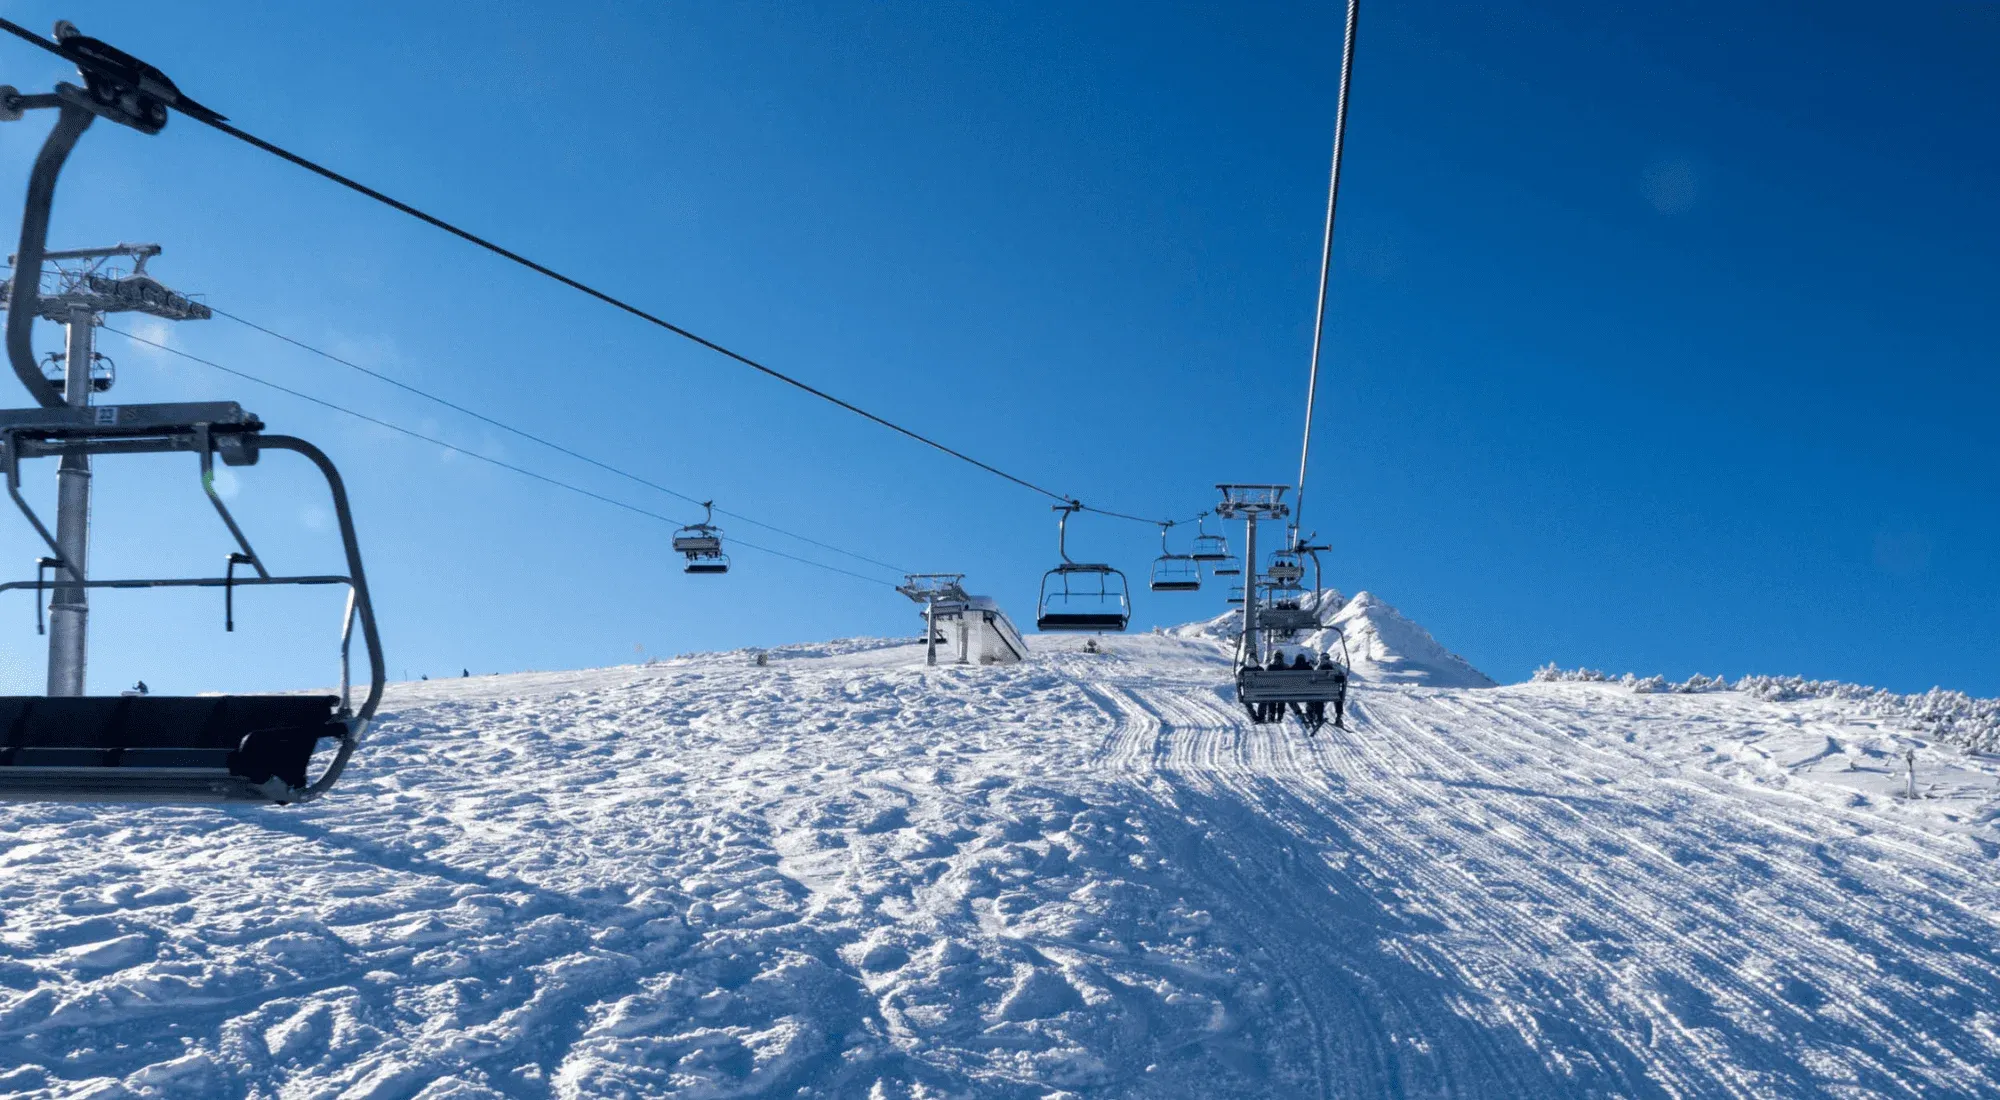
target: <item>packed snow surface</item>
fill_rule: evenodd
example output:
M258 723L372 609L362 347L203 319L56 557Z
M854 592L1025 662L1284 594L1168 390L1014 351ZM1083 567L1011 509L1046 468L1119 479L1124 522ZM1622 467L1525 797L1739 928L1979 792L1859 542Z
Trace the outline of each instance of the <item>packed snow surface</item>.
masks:
M1439 661L1377 607L1363 609L1384 649L1363 667L1344 732L1249 727L1230 699L1223 643L1201 632L1112 639L1093 655L1076 639L1034 638L1027 664L925 669L918 646L863 642L698 657L642 667L401 685L343 786L322 803L287 809L0 808L0 1094L12 1096L561 1097L1973 1096L2000 1093L1999 761L1961 754L1827 700L1766 701L1735 693L1637 694L1614 685L1422 686L1422 666ZM1920 798L1906 799L1905 751L1915 747Z

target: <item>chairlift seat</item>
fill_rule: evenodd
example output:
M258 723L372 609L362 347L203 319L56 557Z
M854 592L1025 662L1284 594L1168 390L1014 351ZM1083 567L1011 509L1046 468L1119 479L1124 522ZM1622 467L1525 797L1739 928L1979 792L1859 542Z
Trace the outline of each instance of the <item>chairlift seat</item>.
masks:
M728 561L703 560L690 560L683 571L689 574L725 574L730 570Z
M1113 612L1049 612L1037 617L1037 629L1044 632L1093 632L1102 631L1123 632L1127 627L1129 616Z
M1165 579L1156 579L1151 581L1149 586L1152 591L1159 592L1191 592L1200 590L1202 584L1197 580Z
M349 726L338 714L338 697L296 695L183 697L150 695L109 697L0 697L0 799L207 802L283 802L288 791L306 788L308 762L321 739L348 737Z
M691 536L676 536L672 541L672 548L676 553L706 554L718 552L721 548L721 538L711 535L693 535Z

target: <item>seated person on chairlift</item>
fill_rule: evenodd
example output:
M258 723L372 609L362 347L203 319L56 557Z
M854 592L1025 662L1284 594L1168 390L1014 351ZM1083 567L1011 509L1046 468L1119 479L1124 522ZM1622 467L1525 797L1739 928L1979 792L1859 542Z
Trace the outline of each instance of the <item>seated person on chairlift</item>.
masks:
M1305 719L1310 726L1324 725L1325 717L1325 705L1323 701L1314 700L1304 703ZM1323 670L1329 667L1329 656L1323 652L1316 661L1309 661L1303 651L1293 663L1292 668L1309 670L1316 669Z
M1279 702L1261 703L1263 716L1261 720L1265 722L1282 721L1285 704ZM1282 649L1274 649L1265 666L1267 671L1278 671L1287 667Z
M1321 670L1340 671L1339 681L1345 686L1347 678L1345 672L1329 651L1321 654L1317 666ZM1334 723L1337 727L1344 728L1344 689L1335 698L1335 716ZM1317 704L1321 722L1324 722L1324 703Z
M1302 648L1294 657L1289 667L1294 670L1309 671L1313 668L1312 663ZM1314 704L1308 703L1305 708L1308 716L1311 714Z

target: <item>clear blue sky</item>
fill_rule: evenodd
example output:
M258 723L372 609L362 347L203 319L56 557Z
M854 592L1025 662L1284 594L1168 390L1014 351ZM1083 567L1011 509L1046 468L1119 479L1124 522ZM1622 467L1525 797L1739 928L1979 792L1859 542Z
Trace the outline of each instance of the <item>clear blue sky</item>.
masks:
M2000 694L1995 348L2000 7L1951 5L1497 3L1438 7L1374 0L1363 10L1309 525L1331 543L1329 582L1377 592L1503 681L1546 661L1669 674L1772 672ZM1094 504L1157 515L1199 511L1218 479L1290 481L1294 473L1337 66L1339 5L585 4L410 5L6 3L7 16L43 30L59 15L148 59L243 126L624 294L692 328ZM854 419L179 118L156 139L101 124L87 136L62 187L53 244L160 241L156 273L178 288L698 495L908 568L961 570L1024 621L1055 546L1048 502ZM394 675L597 665L686 650L913 631L913 607L888 590L744 552L723 580L682 576L661 526L106 337L127 401L229 396L334 452L352 479ZM226 636L216 596L98 596L92 687L107 692L141 675L162 691L301 686L327 682L338 606L327 594L258 594ZM175 329L178 346L679 517L692 511L218 320ZM215 570L228 546L184 461L100 463L97 573ZM240 476L236 501L273 564L307 570L335 560L311 484L279 457ZM36 690L42 663L26 597L0 607L0 688ZM1080 520L1076 551L1144 573L1157 533L1117 521ZM46 117L0 126L0 190L18 196ZM1138 598L1137 628L1215 614L1220 590ZM1 80L39 91L62 73L52 59L0 42ZM0 524L0 558L26 577L38 549L21 522Z

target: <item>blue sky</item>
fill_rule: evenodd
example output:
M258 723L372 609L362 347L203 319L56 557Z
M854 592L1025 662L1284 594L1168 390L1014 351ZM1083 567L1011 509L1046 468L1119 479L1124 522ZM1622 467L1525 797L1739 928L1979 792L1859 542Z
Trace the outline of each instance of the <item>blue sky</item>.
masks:
M1918 4L1886 21L1857 5L1391 4L1363 10L1308 523L1329 543L1328 582L1376 592L1503 681L1550 660L1646 673L1783 673L2000 694L1992 307L2000 8ZM1293 478L1339 50L1336 5L489 4L469 23L458 5L5 5L6 16L41 30L61 15L153 62L237 122L820 385L1085 501L1140 514L1191 515L1220 481ZM225 308L724 506L911 569L958 570L1025 621L1056 534L1046 500L908 443L182 119L157 138L96 126L63 181L52 244L160 241L156 274ZM659 525L106 337L125 401L230 397L334 452L352 482L394 675L592 666L663 653L913 630L913 608L890 590L743 551L727 579L683 577ZM93 690L144 678L163 691L299 686L327 681L339 606L326 593L257 594L227 636L213 595L99 596L93 622ZM694 511L217 319L172 331L176 346L673 516ZM215 570L227 548L187 461L100 463L94 569L101 575ZM321 500L296 468L275 459L239 476L235 499L267 559L300 571L334 563ZM0 610L0 688L35 690L42 662L27 599ZM1144 575L1156 530L1085 518L1073 550ZM1215 614L1217 591L1137 598L1136 628ZM46 119L0 126L0 174L18 193ZM0 42L7 83L38 90L62 74L52 60ZM38 550L20 522L0 525L0 556L25 577ZM839 560L735 524L731 532Z

